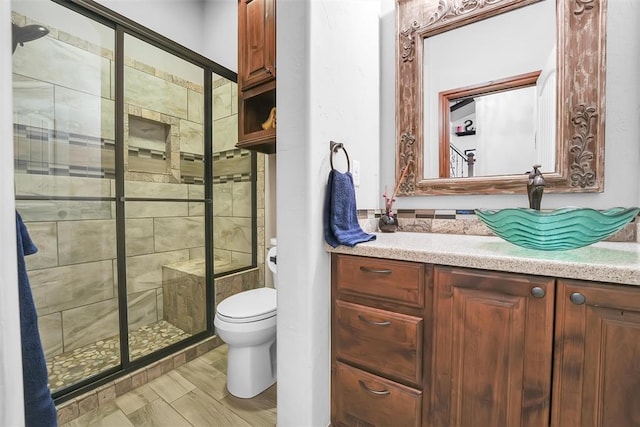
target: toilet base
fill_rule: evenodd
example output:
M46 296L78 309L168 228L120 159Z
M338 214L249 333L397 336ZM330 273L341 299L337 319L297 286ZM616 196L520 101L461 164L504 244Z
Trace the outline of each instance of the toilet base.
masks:
M259 394L275 383L277 378L276 365L276 339L260 345L244 347L229 346L227 360L227 389L231 395L241 398L251 398Z

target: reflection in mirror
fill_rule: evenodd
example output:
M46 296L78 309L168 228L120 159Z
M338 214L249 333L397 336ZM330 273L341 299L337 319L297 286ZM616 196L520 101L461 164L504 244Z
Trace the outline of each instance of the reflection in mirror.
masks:
M555 139L548 136L554 136L555 127L546 130L550 123L548 111L544 108L551 98L555 103L555 86L549 95L539 89L545 86L539 83L541 74L537 71L528 74L467 88L440 93L441 117L440 152L441 152L439 176L446 178L522 174L530 169L532 164L550 165L552 172L555 161Z
M543 165L548 190L552 192L603 192L604 160L604 109L606 0L555 1L551 0L498 0L470 2L463 0L398 0L397 16L398 50L396 57L396 176L409 167L400 182L399 195L523 193L526 186L525 172L536 162ZM502 111L485 109L496 93L506 92L510 87L461 94L460 89L484 85L488 87L503 80L532 73L541 73L530 85L535 99L527 108L531 119L524 124L514 117L507 117L505 111L512 111L500 100ZM474 153L475 167L470 177L467 161L466 172L452 171L450 142L462 141L456 133L458 125L476 132L475 139L480 139L481 125L478 110L494 118L492 125L509 130L511 137L491 135L491 152L479 154L478 147L460 147L463 158ZM449 117L453 103L473 98L476 118ZM516 147L526 166L523 170L506 152ZM521 144L534 140L536 153L525 157ZM514 168L489 166L489 161L494 161ZM506 145L494 146L498 139L506 139ZM448 94L444 103L441 94Z

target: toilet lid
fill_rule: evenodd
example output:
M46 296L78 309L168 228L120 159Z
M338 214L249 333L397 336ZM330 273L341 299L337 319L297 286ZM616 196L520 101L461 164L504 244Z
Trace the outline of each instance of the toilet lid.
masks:
M236 323L246 323L265 319L276 315L277 299L277 293L275 289L269 288L258 288L233 295L223 300L217 307L217 315L227 322Z

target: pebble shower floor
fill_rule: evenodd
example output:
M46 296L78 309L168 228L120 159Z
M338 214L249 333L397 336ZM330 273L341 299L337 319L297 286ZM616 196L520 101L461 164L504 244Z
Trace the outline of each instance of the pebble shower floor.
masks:
M47 359L47 366L51 391L55 392L110 368L118 366L120 362L119 336L114 336ZM131 332L129 337L130 351L130 357L134 359L180 341L190 336L189 334L162 319L156 323L143 326Z

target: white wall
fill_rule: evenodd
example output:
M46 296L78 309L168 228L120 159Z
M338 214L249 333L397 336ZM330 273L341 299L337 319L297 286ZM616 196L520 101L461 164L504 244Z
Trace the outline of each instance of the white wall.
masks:
M605 191L601 193L557 194L545 193L542 204L548 209L571 205L603 209L615 206L631 206L640 205L640 151L637 144L640 139L639 114L639 96L629 96L629 92L640 94L640 66L639 62L640 42L640 31L637 24L640 20L640 3L636 0L608 0L607 19L607 70L606 74ZM395 180L394 162L395 154L395 125L394 120L395 106L394 75L395 45L389 42L395 38L394 0L381 0L383 6L381 36L384 41L381 45L381 59L382 65L381 90L381 183ZM528 202L525 195L478 195L472 196L440 196L402 197L396 203L396 207L409 209L424 208L498 208L518 206L526 206Z
M12 75L11 44L7 42L11 37L11 11L10 2L1 1L0 6L0 40L4 41L0 45L0 91L3 95L0 99L0 177L0 242L3 242L0 260L0 426L20 426L24 424L22 370L19 317L17 266L15 211L14 200L12 107Z
M204 0L204 15L203 34L204 40L201 53L205 56L233 71L237 72L238 43L237 36L237 12L238 4L237 0Z
M204 5L202 0L97 0L96 2L136 22L145 26L182 45L203 55L205 43L203 27L205 22Z
M379 2L366 0L338 1L299 0L278 2L277 10L278 86L277 196L278 262L278 426L325 426L329 424L330 406L330 258L324 247L322 215L325 188L329 170L329 140L343 142L352 160L361 160L363 178L357 201L359 206L377 206L381 195L377 182L379 137L378 52Z

